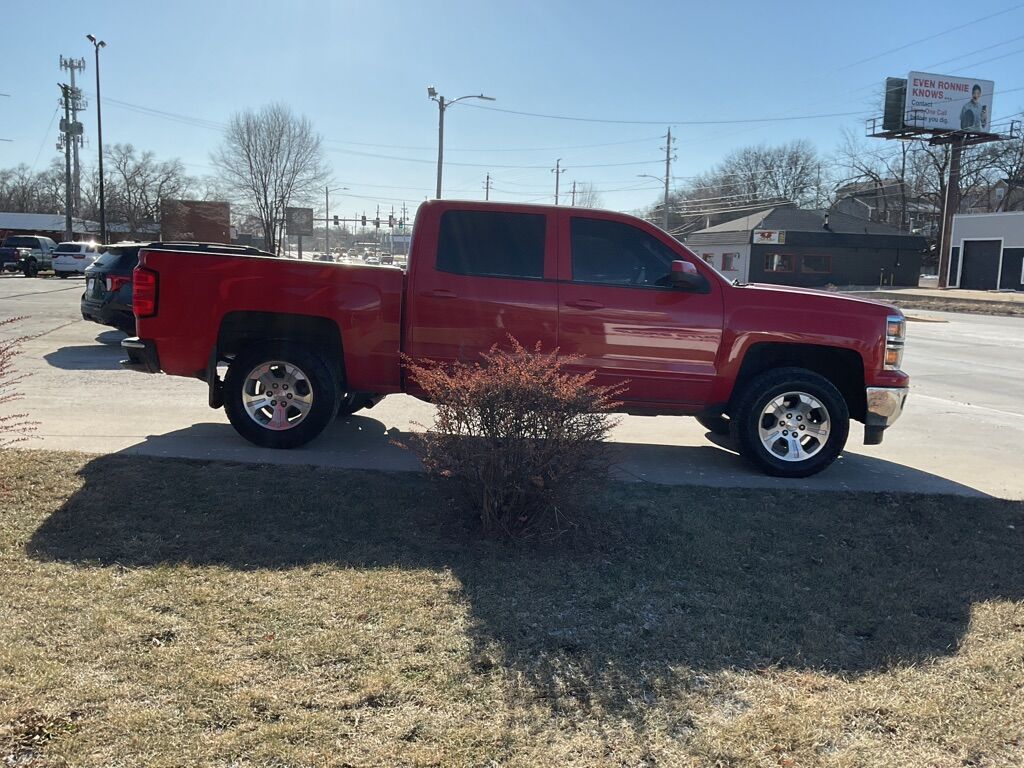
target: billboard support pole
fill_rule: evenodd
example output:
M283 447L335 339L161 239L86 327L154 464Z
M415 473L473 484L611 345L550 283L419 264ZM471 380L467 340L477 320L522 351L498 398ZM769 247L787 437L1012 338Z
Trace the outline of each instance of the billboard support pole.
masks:
M303 252L302 249L302 236L301 234L297 236L298 258L301 261Z
M950 256L952 241L952 226L954 214L958 211L960 202L959 189L959 182L963 144L963 138L952 143L949 172L945 197L943 203L942 226L940 240L938 288L947 288Z

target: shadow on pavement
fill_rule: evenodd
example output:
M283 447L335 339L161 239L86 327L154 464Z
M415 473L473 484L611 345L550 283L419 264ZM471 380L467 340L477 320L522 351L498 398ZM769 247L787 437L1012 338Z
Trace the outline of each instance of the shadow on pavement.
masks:
M886 460L847 451L826 471L814 477L796 480L768 477L745 462L736 452L729 441L709 435L708 445L686 446L616 442L608 443L614 479L630 482L637 481L671 485L690 485L726 488L763 488L780 490L839 491L874 491L948 494L982 497L988 495L974 488L937 475ZM301 464L348 469L421 470L421 464L412 452L395 446L396 442L408 445L412 433L388 426L372 416L372 410L339 419L313 442L295 450L281 451L256 447L244 440L227 423L202 423L161 435L152 435L124 452L140 455L296 465Z
M120 339L124 338L124 334L118 331L111 331L100 334L97 338L99 344L84 346L65 346L42 356L50 366L65 370L111 370L120 369L120 360L124 359L126 355L120 347Z
M476 673L500 664L516 670L554 709L562 699L642 718L645 700L693 682L692 670L795 668L862 674L955 654L978 601L1024 599L1024 569L1020 556L1024 526L1024 503L919 495L791 492L614 484L585 500L587 529L553 547L519 547L480 540L470 522L447 510L443 494L422 475L258 464L226 464L110 454L91 461L80 472L82 486L35 531L26 547L34 558L98 567L152 568L163 564L285 570L323 564L342 568L451 570L462 585L457 599L469 606ZM361 438L343 424L336 431L337 442L384 438L364 424Z
M99 333L95 338L98 343L110 346L116 346L121 354L124 355L124 353L120 346L121 341L126 338L126 334L122 331L114 329L110 329Z

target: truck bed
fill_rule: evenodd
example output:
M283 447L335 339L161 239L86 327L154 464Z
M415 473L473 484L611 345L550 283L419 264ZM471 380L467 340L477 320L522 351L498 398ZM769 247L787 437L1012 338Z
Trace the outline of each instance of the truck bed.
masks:
M262 314L331 319L336 322L342 338L347 384L351 389L385 393L400 390L400 334L404 273L395 267L340 264L293 260L237 254L200 253L148 248L140 253L140 268L152 268L158 275L157 315L138 319L139 337L161 339L161 365L167 374L203 378L220 331L226 322L235 326L258 323Z

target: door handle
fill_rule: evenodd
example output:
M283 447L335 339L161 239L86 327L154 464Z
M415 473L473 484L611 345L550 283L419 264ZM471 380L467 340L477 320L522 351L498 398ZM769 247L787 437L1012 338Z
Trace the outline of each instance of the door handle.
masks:
M581 299L567 302L567 306L583 310L595 310L604 308L603 304L595 300L589 299Z
M440 288L426 291L423 295L435 298L457 298L457 294L453 290L449 289Z

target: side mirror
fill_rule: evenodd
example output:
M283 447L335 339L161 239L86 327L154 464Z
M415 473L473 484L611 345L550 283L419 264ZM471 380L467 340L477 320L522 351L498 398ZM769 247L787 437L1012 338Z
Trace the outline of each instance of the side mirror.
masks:
M692 263L684 260L674 260L671 264L670 280L673 286L686 290L696 290L703 289L706 284L705 278L700 274Z

